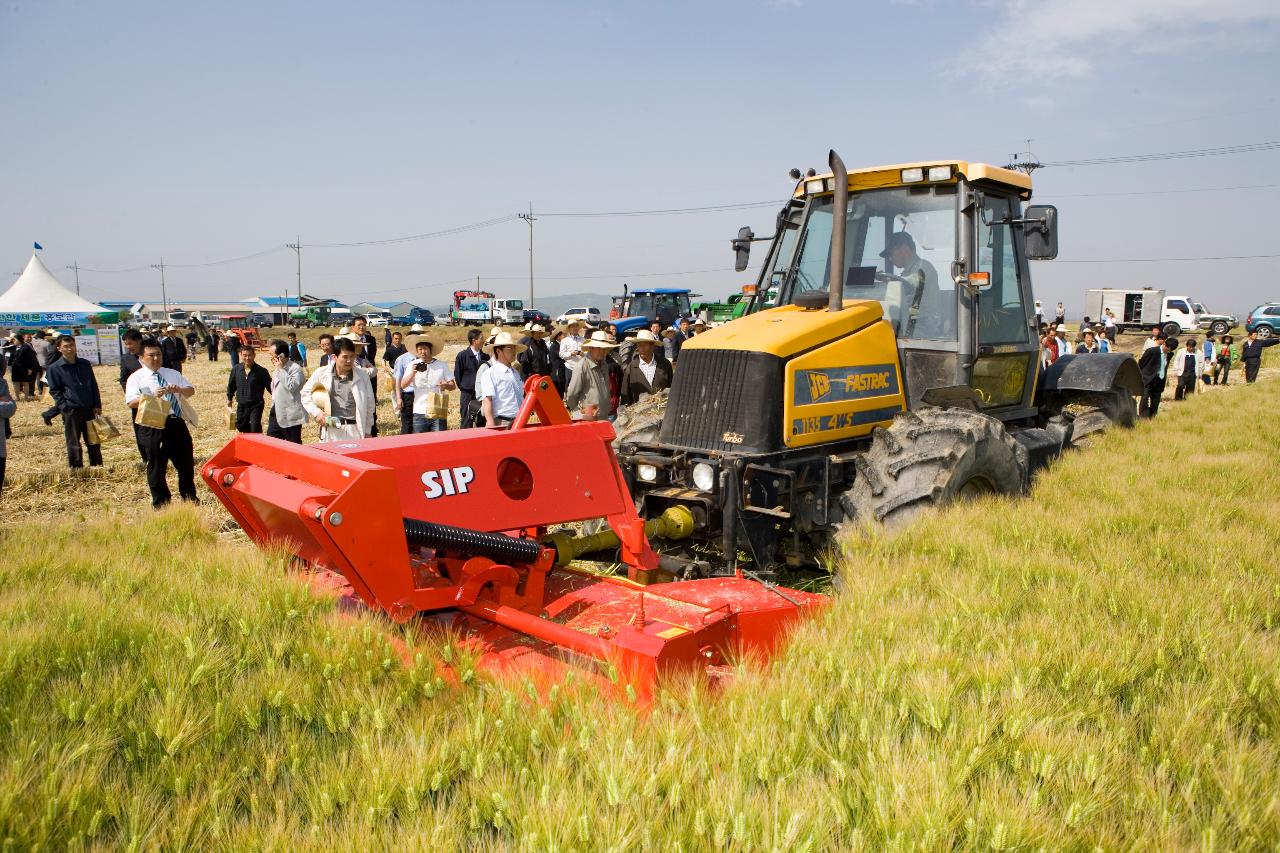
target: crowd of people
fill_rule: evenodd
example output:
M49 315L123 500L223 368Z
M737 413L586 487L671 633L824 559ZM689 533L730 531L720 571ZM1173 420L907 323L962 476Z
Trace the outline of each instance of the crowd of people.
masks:
M386 330L380 363L378 341L361 316L348 328L320 335L318 367L309 372L307 347L291 332L259 351L232 334L210 331L204 338L172 328L126 331L118 380L133 421L134 439L155 507L171 502L167 468L176 470L180 499L196 501L191 428L198 420L189 399L197 391L181 370L203 347L212 361L226 351L232 363L225 388L228 426L242 433L264 433L280 439L302 444L304 425L314 422L321 442L378 436L379 378L390 397L401 435L448 430L453 392L458 394L456 427L511 425L523 405L525 377L548 375L576 420L614 419L619 408L670 387L683 344L707 328L703 322L685 318L669 329L656 322L621 343L612 323L591 331L581 320L550 330L537 322L526 324L520 337L502 328L472 329L450 366L438 357L441 342L416 324L408 334ZM41 414L47 424L61 417L68 467L102 466L101 430L115 428L102 414L102 397L91 364L78 357L75 338L49 331L12 335L0 356L0 483L2 489L9 423L19 401L39 399L43 385L54 403ZM1227 384L1233 367L1240 365L1246 382L1256 381L1263 349L1280 339L1259 340L1255 332L1238 345L1231 336L1170 339L1156 326L1137 361L1144 388L1138 414L1155 417L1170 377L1175 378L1175 401L1195 392L1198 384ZM1041 356L1044 368L1063 356L1113 351L1117 327L1109 311L1100 323L1084 318L1074 342L1068 340L1065 322L1041 323ZM4 376L6 364L13 384L12 394Z
M228 427L243 433L259 433L302 444L304 425L315 423L320 442L378 436L376 411L380 392L389 393L401 434L448 430L453 393L458 395L456 427L511 425L523 404L525 377L548 375L576 419L613 419L620 407L669 387L682 344L705 329L704 323L685 319L667 330L656 322L621 346L612 323L593 331L579 320L551 330L538 323L526 324L521 336L496 326L487 335L479 328L468 331L467 343L448 365L438 357L440 340L415 324L407 336L387 329L379 360L379 342L363 317L355 317L350 328L320 335L318 365L309 372L307 347L291 332L261 350L247 345L238 335L212 330L203 336L171 326L128 330L123 336L118 382L131 416L135 444L155 508L173 500L166 476L173 467L181 500L196 501L194 450L191 429L199 420L190 400L197 388L183 375L183 367L203 349L213 362L226 352L232 361L225 388ZM53 405L41 414L47 424L61 417L68 467L101 466L104 431L116 429L103 412L102 393L90 363L77 355L75 337L50 331L13 335L0 358L0 488L3 480L9 422L20 401L40 399L45 386ZM3 375L7 364L15 388L12 396Z

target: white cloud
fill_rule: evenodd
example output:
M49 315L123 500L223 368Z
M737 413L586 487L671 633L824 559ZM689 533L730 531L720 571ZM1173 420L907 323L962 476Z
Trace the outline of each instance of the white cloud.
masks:
M1037 0L995 0L980 5L979 14L998 22L979 50L982 72L990 76L1030 72L1043 75L1086 76L1101 62L1118 54L1145 55L1182 50L1253 49L1274 39L1274 33L1260 32L1257 27L1280 22L1280 3L1275 0ZM965 63L972 71L972 56Z

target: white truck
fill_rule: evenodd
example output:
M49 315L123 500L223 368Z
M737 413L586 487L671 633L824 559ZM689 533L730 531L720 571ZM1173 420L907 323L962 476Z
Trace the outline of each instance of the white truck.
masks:
M1131 290L1125 289L1099 288L1086 290L1084 314L1093 322L1104 322L1105 311L1109 309L1113 312L1119 332L1148 330L1159 324L1167 336L1173 337L1198 328L1199 320L1189 296L1169 295L1165 291L1148 288Z
M498 325L521 325L524 321L524 307L521 299L494 299L492 306L492 321Z
M459 300L453 313L452 321L455 325L478 326L484 326L490 324L493 319L492 299L472 296Z

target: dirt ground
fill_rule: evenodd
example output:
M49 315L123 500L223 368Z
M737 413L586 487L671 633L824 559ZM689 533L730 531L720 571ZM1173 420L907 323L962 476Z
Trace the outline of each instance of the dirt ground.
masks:
M40 413L50 406L47 396L43 402L20 402L12 422L13 434L8 443L7 471L0 524L35 522L48 514L55 505L67 511L89 513L126 504L149 509L149 494L132 435L130 413L118 382L118 366L103 366L95 368L103 399L103 410L121 430L121 436L104 444L104 467L71 472L66 463L61 421L57 417L49 427L40 420ZM184 373L198 389L192 400L200 416L200 425L192 429L197 468L225 444L234 433L227 425L225 388L231 364L226 352L214 363L203 352L184 366ZM377 413L379 428L382 435L399 433L399 421L392 408L389 376L384 369L380 378ZM427 333L443 346L438 357L451 365L458 351L466 344L466 328L430 327ZM309 351L309 371L319 365L318 337L325 329L296 331ZM227 518L201 482L202 509L217 526ZM1146 335L1132 334L1119 336L1120 350L1140 353ZM456 391L452 396L450 429L460 425ZM310 423L304 427L304 442L317 441L319 428ZM264 338L284 337L288 328L262 329ZM381 329L373 330L379 339L379 366L385 368L380 357L383 350ZM1243 382L1243 374L1237 368L1232 375L1232 382ZM176 477L170 472L171 487L176 495ZM1263 374L1280 373L1280 369L1264 368ZM1173 396L1173 383L1169 384L1165 399ZM1219 390L1209 385L1208 392Z

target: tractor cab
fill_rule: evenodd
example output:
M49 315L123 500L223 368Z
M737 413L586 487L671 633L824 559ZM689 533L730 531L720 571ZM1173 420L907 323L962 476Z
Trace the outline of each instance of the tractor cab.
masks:
M682 288L649 288L635 290L623 296L621 304L614 303L619 318L614 320L619 336L631 336L641 329L656 321L661 323L664 328L675 325L681 317L691 316L690 290Z
M1025 226L1052 228L1053 208L1032 208L1023 220L1021 203L1030 196L1031 180L1022 173L981 164L951 161L938 164L911 164L850 171L844 221L844 257L834 265L831 256L836 190L831 175L803 178L779 218L770 254L761 274L756 309L805 304L827 307L833 268L843 277L837 288L840 299L876 301L895 336L910 402L916 405L930 388L972 386L984 410L1005 410L1015 416L1030 407L1039 357L1028 258L1044 257L1048 240L1038 239L1028 252ZM735 244L742 259L742 234Z

